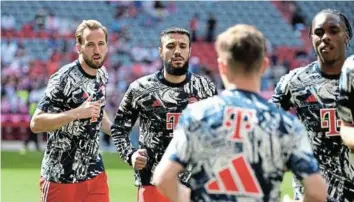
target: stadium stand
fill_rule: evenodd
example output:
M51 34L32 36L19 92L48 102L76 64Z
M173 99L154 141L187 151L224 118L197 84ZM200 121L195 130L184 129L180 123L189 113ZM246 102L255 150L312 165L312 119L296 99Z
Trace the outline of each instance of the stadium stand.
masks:
M169 1L165 2L153 1L140 2L130 1L119 2L115 1L101 1L95 2L75 1L71 2L47 1L2 1L2 23L1 29L2 33L1 48L2 84L1 106L3 139L22 139L28 128L29 115L40 98L50 75L58 69L61 65L74 60L77 56L74 46L75 42L74 33L77 24L84 19L96 19L102 22L109 30L109 55L106 63L110 76L110 81L107 89L108 100L107 109L112 117L118 106L120 100L130 82L141 76L155 71L161 67L158 50L159 40L159 32L166 27L175 26L191 29L193 16L198 16L193 23L196 33L196 40L193 45L190 63L192 71L208 75L220 85L216 69L216 55L213 44L205 40L210 33L214 37L227 27L237 23L245 23L255 25L264 33L268 40L267 49L272 62L272 66L264 77L262 88L266 97L270 95L277 80L289 70L314 59L309 40L304 37L311 19L316 12L326 7L335 8L345 13L353 24L354 14L354 2L297 2L293 4L278 2L250 2L196 1L187 2L183 1ZM303 27L294 29L291 22L294 13L300 13L304 18ZM294 6L298 9L294 12L289 12ZM210 22L210 16L214 16L214 22ZM354 53L353 45L348 53ZM215 25L211 31L210 23ZM13 130L22 130L14 134Z

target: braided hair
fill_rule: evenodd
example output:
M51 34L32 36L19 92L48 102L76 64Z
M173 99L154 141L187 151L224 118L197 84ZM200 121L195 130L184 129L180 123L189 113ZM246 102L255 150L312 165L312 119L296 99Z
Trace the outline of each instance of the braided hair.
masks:
M316 16L322 13L332 14L335 15L339 16L342 21L344 24L346 28L345 32L348 34L349 40L350 41L353 36L352 28L350 23L347 17L342 13L337 10L333 9L323 9L325 10L321 10L318 14L317 12ZM309 38L311 38L312 32L312 23L310 29L309 34ZM349 42L348 43L350 46Z

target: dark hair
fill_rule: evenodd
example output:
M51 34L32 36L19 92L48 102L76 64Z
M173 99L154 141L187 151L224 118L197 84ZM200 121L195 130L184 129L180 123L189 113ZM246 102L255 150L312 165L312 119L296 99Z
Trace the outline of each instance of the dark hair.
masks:
M191 36L189 32L185 29L177 27L172 27L168 28L164 30L160 33L160 45L161 47L162 43L161 39L165 36L169 34L173 34L174 33L187 35L189 40L189 46L191 46Z
M332 14L335 15L339 16L341 20L342 20L345 25L346 29L346 32L348 35L350 41L353 35L352 30L352 29L351 25L347 17L342 13L337 10L331 9L324 9L317 13L315 17L322 13ZM311 38L312 32L312 22L311 25L309 33L309 37Z
M240 24L229 28L224 32L219 35L215 44L218 56L224 56L228 63L231 68L236 68L238 62L244 65L243 71L247 73L252 72L259 70L262 61L266 53L265 50L265 39L263 35L256 27L250 25Z

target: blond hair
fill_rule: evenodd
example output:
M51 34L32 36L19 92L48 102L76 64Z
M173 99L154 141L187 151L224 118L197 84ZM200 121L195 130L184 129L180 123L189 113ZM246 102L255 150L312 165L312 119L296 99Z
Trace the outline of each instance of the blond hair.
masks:
M108 32L106 27L102 25L99 21L95 20L83 20L78 26L75 33L76 38L76 42L79 44L82 44L82 39L83 31L87 28L91 30L102 29L105 34L105 39L107 43L108 36Z
M237 68L239 65L236 64L242 64L243 70L245 72L252 72L258 70L262 61L265 55L265 39L262 33L257 29L253 26L244 24L240 24L229 28L218 36L215 45L216 50L219 56L224 57L228 64L231 69Z

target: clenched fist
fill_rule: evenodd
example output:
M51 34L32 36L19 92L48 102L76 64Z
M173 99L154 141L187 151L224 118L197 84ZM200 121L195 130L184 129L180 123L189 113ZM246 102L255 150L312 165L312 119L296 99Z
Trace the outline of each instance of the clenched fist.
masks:
M100 115L101 106L100 105L100 101L96 101L92 102L92 94L88 99L77 108L76 107L76 112L78 117L76 118L81 119L90 118L97 119Z
M136 151L133 154L131 159L133 168L136 170L141 170L146 166L147 162L147 153L146 149L140 149Z

